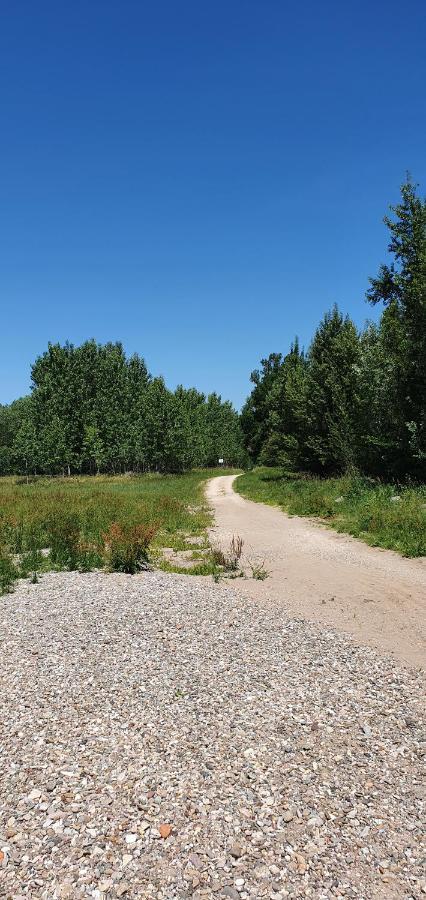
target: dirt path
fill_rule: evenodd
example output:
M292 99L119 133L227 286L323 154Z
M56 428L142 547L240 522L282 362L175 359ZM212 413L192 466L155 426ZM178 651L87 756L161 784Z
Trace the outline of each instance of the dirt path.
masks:
M410 665L426 666L426 560L420 559L408 560L391 551L372 548L349 536L337 533L311 520L286 516L280 509L246 500L232 490L236 475L213 478L207 485L207 499L214 510L216 523L211 532L212 541L225 547L235 533L244 539L244 563L265 561L265 568L271 573L265 581L235 579L232 585L250 597L279 602L293 615L317 622L351 634L357 641L394 654L399 660Z

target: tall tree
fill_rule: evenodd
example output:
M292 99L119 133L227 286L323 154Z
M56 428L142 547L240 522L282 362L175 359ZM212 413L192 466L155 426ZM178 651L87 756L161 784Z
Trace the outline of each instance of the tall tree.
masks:
M258 458L268 436L269 396L271 389L281 370L283 359L281 353L272 353L266 358L261 360L261 369L254 370L251 374L250 379L254 386L251 393L241 411L241 425L244 435L246 449L252 458Z
M347 315L343 317L336 305L331 312L326 313L315 334L308 357L307 406L307 429L306 448L307 460L312 470L324 474L347 470L356 464L356 445L353 412L356 403L358 369L360 358L360 344L356 328Z
M308 428L307 411L307 365L304 353L300 351L297 337L289 352L284 359L278 375L274 380L267 398L268 413L267 432L259 457L260 462L267 465L281 465L287 468L296 469L305 468L306 464L305 446Z
M401 203L391 208L396 218L386 216L384 220L391 234L388 250L393 257L392 265L382 265L377 277L370 279L371 286L366 295L371 304L383 303L385 307L381 322L382 342L393 369L392 392L387 401L392 403L393 412L388 461L396 474L410 473L424 476L426 469L426 200L419 197L409 176L401 188Z

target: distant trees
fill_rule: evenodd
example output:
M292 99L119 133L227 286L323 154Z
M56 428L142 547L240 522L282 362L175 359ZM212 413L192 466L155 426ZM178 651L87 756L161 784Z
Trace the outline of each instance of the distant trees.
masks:
M367 302L384 306L379 325L369 323L360 334L351 320L335 307L322 318L306 355L295 340L287 354L271 353L251 375L253 387L240 415L214 392L207 397L193 388L170 391L161 377L151 377L143 359L136 355L127 359L120 343L101 345L92 340L78 347L53 345L32 365L32 394L0 409L0 472L47 473L149 471L180 472L193 466L213 466L221 456L229 464L242 464L248 455L252 460L325 475L356 469L375 476L424 479L426 474L426 204L409 178L401 189L401 202L390 210L395 215L384 219L390 233L389 251L393 259L390 265L382 265L377 276L370 280Z
M385 217L391 236L388 249L393 256L393 264L381 266L378 276L372 279L366 298L372 304L383 303L385 307L379 325L369 323L360 334L348 317L344 318L337 308L326 314L318 327L306 357L296 342L286 356L271 354L251 376L254 387L242 411L241 420L247 449L253 459L266 464L275 464L325 475L357 468L366 473L388 477L426 477L426 201L419 197L409 178L401 189L401 203L392 208L396 218Z
M36 360L32 368L32 392L30 396L0 408L0 473L38 473L57 474L138 471L180 472L193 466L211 466L222 456L229 464L240 464L245 456L239 418L232 405L215 394L206 397L194 389L170 391L161 377L154 378L149 374L144 361L137 355L127 359L120 343L100 345L91 339L78 347L71 345L50 345L45 353Z

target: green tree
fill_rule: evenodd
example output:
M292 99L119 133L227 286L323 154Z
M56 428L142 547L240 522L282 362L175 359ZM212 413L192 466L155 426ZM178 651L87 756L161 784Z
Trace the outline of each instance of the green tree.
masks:
M93 474L95 471L98 475L104 464L106 455L104 445L101 437L99 428L94 424L89 425L85 425L82 449L82 460L88 467L89 473Z
M254 386L250 395L243 407L241 413L241 425L244 436L245 446L250 457L257 460L268 436L269 402L269 395L275 381L280 374L283 362L283 356L279 353L271 353L267 358L261 360L261 370L254 370L251 374L250 379Z
M17 434L23 424L30 415L31 407L31 397L23 397L13 402L9 405L0 405L0 475L6 475L17 471L18 460L15 444Z
M408 177L401 189L401 203L391 208L396 218L384 217L391 236L388 249L393 258L391 265L382 265L377 277L369 280L371 285L366 298L372 304L383 303L385 307L381 322L381 341L393 372L391 393L387 402L392 404L392 419L387 437L388 451L385 461L395 474L406 474L425 475L426 453L426 200L417 196L416 187Z
M13 457L16 470L23 473L28 477L31 473L36 475L40 460L40 446L39 435L32 417L29 414L21 423L16 434L13 447Z
M306 448L306 462L313 471L326 474L345 471L356 464L356 448L354 418L354 411L357 394L357 384L360 355L360 345L358 333L348 316L343 317L335 305L333 310L325 315L316 332L308 354L308 370L306 390L307 403L306 407L307 425Z
M304 354L299 348L298 340L296 339L289 352L284 358L279 374L274 380L267 399L268 412L267 433L258 461L267 465L281 465L287 468L297 469L304 468L306 464L305 446L307 437L307 366Z

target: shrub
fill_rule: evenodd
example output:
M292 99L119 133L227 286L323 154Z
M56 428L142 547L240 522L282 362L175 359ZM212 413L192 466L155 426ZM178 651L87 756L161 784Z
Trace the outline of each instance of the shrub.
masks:
M105 550L107 562L111 571L117 571L132 574L148 568L149 562L148 548L157 530L156 525L147 525L143 524L126 526L114 522L104 536Z

